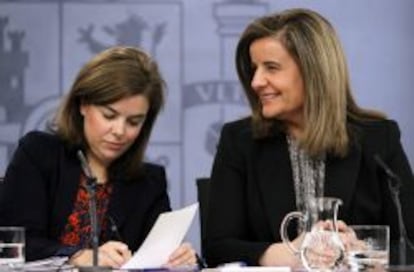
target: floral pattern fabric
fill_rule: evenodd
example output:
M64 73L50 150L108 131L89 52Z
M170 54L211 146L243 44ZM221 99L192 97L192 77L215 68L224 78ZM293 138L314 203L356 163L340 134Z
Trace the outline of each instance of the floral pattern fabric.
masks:
M83 248L91 248L91 226L89 212L89 195L86 186L86 176L81 175L79 186L72 213L68 217L67 223L60 238L61 243L68 246L79 246ZM112 192L112 183L107 183L105 184L100 184L96 185L96 194L97 208L98 226L100 226L100 241L104 243L107 239L105 236L107 225L106 214L110 196Z

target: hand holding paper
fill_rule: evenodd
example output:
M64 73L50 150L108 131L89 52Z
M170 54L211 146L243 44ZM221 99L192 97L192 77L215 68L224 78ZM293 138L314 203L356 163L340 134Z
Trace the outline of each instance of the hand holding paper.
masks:
M198 203L196 203L179 210L163 213L159 216L153 227L145 240L139 249L127 263L122 266L122 269L129 269L152 268L160 267L167 262L170 255L182 242L190 226L198 207Z

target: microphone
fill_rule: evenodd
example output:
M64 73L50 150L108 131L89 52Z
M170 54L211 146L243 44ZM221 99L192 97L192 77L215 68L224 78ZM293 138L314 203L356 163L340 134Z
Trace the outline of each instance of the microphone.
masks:
M398 175L395 174L382 159L380 155L374 154L374 159L376 163L383 171L386 175L389 189L391 194L391 197L395 205L398 219L399 235L398 253L399 259L399 265L406 265L406 256L407 238L408 240L406 229L403 218L402 211L401 203L399 195L402 184L401 180Z
M81 164L82 170L85 175L87 180L86 185L86 189L89 195L89 213L91 224L91 237L92 243L93 261L93 265L90 267L81 267L78 269L82 272L107 271L111 271L110 267L98 267L98 258L99 236L99 231L97 211L96 188L96 178L91 169L82 151L83 150L78 150L77 155L79 160Z
M77 155L79 160L81 164L82 169L85 175L88 179L95 179L95 178L86 159L86 158L83 153L82 150L78 150Z
M87 189L92 189L90 190L96 191L97 178L96 177L93 173L89 165L85 156L82 151L83 150L78 150L77 155L79 160L81 164L82 170L86 177L87 183Z
M117 225L115 221L112 216L108 215L107 216L107 217L111 226L110 227L111 232L116 235L116 240L123 242L122 236L121 236Z

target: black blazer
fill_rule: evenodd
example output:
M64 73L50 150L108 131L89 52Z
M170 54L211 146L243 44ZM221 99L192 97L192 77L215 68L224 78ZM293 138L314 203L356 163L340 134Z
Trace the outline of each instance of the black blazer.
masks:
M4 184L3 193L0 199L0 225L9 225L24 226L26 230L26 260L33 260L54 255L62 246L59 242L59 238L67 222L67 218L72 211L80 180L81 168L74 149L68 149L57 136L40 132L31 132L22 138L16 151L7 169ZM114 219L122 239L133 252L140 246L160 213L170 210L170 205L167 193L165 172L163 167L150 164L144 164L144 172L142 180L127 182L120 180L113 181L113 189L107 212Z
M207 228L206 262L213 266L224 262L243 261L250 265L258 265L258 260L271 243L281 241L279 230L282 219L288 213L296 209L294 188L288 148L285 134L276 129L271 137L259 140L253 140L250 119L245 119L227 124L223 127L212 171ZM325 195L342 199L343 203L339 210L339 218L350 224L379 224L390 225L392 239L398 239L398 229L396 211L389 192L385 175L374 161L373 155L378 154L401 178L403 182L401 197L405 223L410 236L414 237L414 181L412 172L400 142L400 133L396 123L388 120L365 123L353 123L349 125L354 139L349 153L344 159L327 155L326 168Z

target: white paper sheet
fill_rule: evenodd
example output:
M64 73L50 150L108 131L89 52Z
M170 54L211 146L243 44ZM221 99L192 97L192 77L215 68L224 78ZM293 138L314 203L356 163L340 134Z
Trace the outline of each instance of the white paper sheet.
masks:
M160 214L160 215L142 245L129 261L122 266L122 269L132 269L153 268L160 267L167 262L168 258L171 254L182 242L190 226L198 207L198 203L195 203L184 208L177 210Z
M278 267L259 267L255 266L257 267L229 267L217 268L203 269L202 272L291 272L291 268L282 266Z

